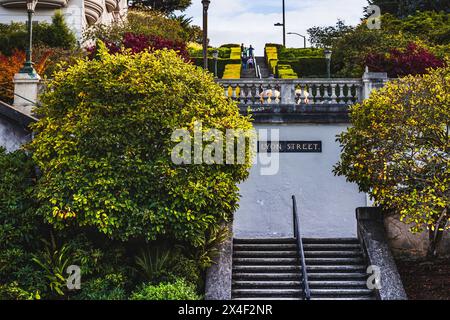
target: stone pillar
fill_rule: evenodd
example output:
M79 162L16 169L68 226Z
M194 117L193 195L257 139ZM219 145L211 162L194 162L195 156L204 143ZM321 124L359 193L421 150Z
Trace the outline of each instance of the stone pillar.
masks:
M362 96L363 100L364 100L369 98L372 91L378 89L382 87L387 83L388 79L388 77L387 73L383 72L370 72L368 68L367 66L362 78L363 82L363 94Z
M18 73L14 75L14 101L13 106L28 115L32 115L32 108L36 106L38 98L39 88L39 84L41 79L38 74Z
M295 104L295 87L294 83L285 82L280 85L281 95L281 103L284 104Z

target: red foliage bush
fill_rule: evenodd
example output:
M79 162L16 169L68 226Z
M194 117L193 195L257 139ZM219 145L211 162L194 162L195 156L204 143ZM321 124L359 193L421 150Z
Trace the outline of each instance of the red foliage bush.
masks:
M366 58L366 64L372 71L381 72L387 72L389 77L400 77L408 75L412 75L425 74L429 68L436 68L444 66L444 61L438 58L431 52L415 43L410 42L404 50L396 48L391 49L388 54L369 54Z
M105 41L105 43L110 53L117 53L125 49L129 49L133 53L138 53L147 50L153 51L157 50L166 49L171 49L175 51L187 62L191 61L190 60L189 54L185 43L183 42L175 41L156 36L139 35L132 33L126 33L120 43L116 43ZM90 48L91 56L96 52L96 46Z

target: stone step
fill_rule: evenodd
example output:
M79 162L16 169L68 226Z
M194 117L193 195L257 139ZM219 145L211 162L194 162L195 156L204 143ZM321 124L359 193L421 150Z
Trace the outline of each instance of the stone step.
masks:
M373 291L369 289L311 289L310 291L312 296L328 296L330 297L335 296L339 296L369 296L373 295Z
M309 300L314 301L355 301L372 300L376 300L376 298L372 296L356 296L354 297L313 297Z
M308 278L310 281L317 280L335 280L339 279L339 280L343 279L350 280L367 279L368 275L365 273L352 272L350 273L316 273L308 272Z
M274 298L270 298L264 297L255 298L249 297L251 298L245 298L241 297L239 298L235 298L232 300L249 301L259 301L272 300L291 301L296 301L303 300L302 298L298 297L279 297L275 299Z
M305 259L307 268L311 266L320 265L359 265L364 263L364 261L362 258L358 257L342 258L338 258L332 257L330 258L307 258Z
M367 289L367 282L362 280L358 281L329 281L325 280L315 281L311 281L310 278L308 282L311 289L318 288L339 288L356 287L364 289Z
M275 258L233 258L233 264L236 265L289 265L296 265L300 264L298 258L282 258L279 257Z
M298 252L294 250L288 251L243 251L235 250L233 254L234 254L235 257L294 257L298 256Z
M253 273L239 272L235 272L232 276L233 279L238 281L243 280L259 280L263 281L268 280L296 280L301 279L301 274L300 272L294 273Z
M233 285L236 287L253 288L287 288L292 287L297 288L301 287L301 281L233 281Z
M288 266L284 265L233 265L233 271L238 272L248 272L271 273L279 272L300 271L302 267L295 265ZM308 275L311 273L345 273L354 272L361 273L366 271L366 267L362 265L317 265L313 266L307 266Z
M304 248L305 252L312 251L352 251L356 250L360 251L361 247L359 243L357 244L342 244L330 243L326 244L320 243L304 243Z
M251 297L289 297L296 296L301 297L302 293L302 289L235 289L233 290L232 291L232 295L242 297L242 296Z
M316 273L348 273L353 272L362 273L366 271L366 267L363 265L315 265L313 266L307 265L307 269L308 275Z
M259 239L234 239L234 244L296 244L296 239L294 238L263 238Z
M237 265L233 266L233 271L236 272L245 272L268 273L287 272L291 273L294 272L298 272L302 269L298 266L294 265L290 266L280 265L277 266L273 265L252 265L254 266L248 265Z
M356 244L360 245L358 239L354 238L303 238L302 241L305 244L352 244Z
M294 242L290 244L235 244L234 247L234 251L268 251L283 250L281 251L297 250L297 246Z
M347 251L305 251L305 256L306 258L313 257L362 257L362 251L360 250L351 250Z

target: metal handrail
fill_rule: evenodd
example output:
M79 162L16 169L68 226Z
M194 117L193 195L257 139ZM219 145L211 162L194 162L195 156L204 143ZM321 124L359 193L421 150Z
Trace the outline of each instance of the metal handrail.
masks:
M293 194L292 198L293 202L293 216L294 236L297 242L298 252L302 270L302 284L303 294L304 300L311 300L311 295L308 280L308 276L305 259L305 255L304 251L302 238L301 236L299 222L299 218L297 210L297 205L296 198Z

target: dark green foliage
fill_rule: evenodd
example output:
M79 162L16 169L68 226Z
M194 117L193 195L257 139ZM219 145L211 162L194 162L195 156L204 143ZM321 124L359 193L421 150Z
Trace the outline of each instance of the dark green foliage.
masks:
M62 14L57 11L54 16L51 24L46 23L44 22L34 23L33 28L33 43L36 45L44 45L48 47L67 49L72 49L76 47L77 43L76 38L65 22ZM26 24L22 23L13 23L9 25L0 24L0 52L6 55L10 55L15 49L24 50L28 47L28 38Z
M402 19L397 18L390 14L382 15L381 26L380 30L367 29L366 20L356 27L347 27L340 23L335 27L324 28L320 27L312 28L308 31L311 42L320 47L329 47L333 50L332 65L332 74L341 77L361 77L367 64L367 56L384 55L393 50L407 51L408 46L413 43L427 50L442 60L450 53L450 14L441 12L416 12L415 14Z
M433 11L437 12L442 11L450 13L450 2L447 0L369 0L369 5L378 5L380 8L382 13L389 13L396 16L401 18L406 17L410 15L414 15L418 11Z
M176 281L169 283L161 283L158 285L146 284L148 285L143 285L136 291L131 295L131 300L200 300L201 298L196 292L195 287L191 284L182 279L177 279Z
M114 273L112 274L107 274L102 277L90 279L82 284L81 291L75 295L73 299L78 300L127 300L127 294L125 288L126 281L124 275L119 273Z
M307 30L309 36L309 40L312 45L321 48L329 48L333 46L335 40L342 37L353 30L353 27L345 25L345 24L342 20L338 20L335 26L321 27L313 27Z
M145 7L161 12L168 14L177 11L183 11L187 9L191 4L193 0L131 0L131 7Z
M36 239L39 235L39 228L43 223L43 218L36 214L36 204L33 198L34 187L36 183L36 174L33 162L29 156L23 151L18 151L7 154L4 148L0 148L0 251L15 245L24 245L32 247Z
M36 174L33 162L29 156L23 151L8 153L0 147L0 288L0 296L8 297L12 299L35 297L37 293L45 290L45 281L39 269L31 260L31 251L38 249L40 236L47 228L43 222L44 218L36 213L37 206L34 200L33 194L36 181Z

